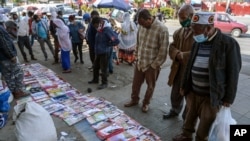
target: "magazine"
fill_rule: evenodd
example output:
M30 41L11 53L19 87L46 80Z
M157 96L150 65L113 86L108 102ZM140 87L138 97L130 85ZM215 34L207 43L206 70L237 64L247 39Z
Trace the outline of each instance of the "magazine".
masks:
M91 126L95 131L99 130L108 126L114 123L108 119L95 123L92 125Z
M92 124L99 122L103 120L107 119L107 117L104 113L103 111L98 111L100 112L97 112L90 116L86 118L89 123Z
M106 139L110 137L120 133L124 131L124 129L120 126L114 123L115 124L112 124L102 129L97 131L96 133L98 137L102 140Z
M107 141L136 141L136 137L125 131L123 132L118 134L111 137L106 140Z

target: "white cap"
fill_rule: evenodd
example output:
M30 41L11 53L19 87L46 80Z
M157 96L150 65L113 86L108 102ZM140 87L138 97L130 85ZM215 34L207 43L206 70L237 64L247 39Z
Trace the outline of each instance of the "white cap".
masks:
M195 24L214 24L214 16L215 14L211 12L198 12L194 14L192 18L192 21L191 22Z

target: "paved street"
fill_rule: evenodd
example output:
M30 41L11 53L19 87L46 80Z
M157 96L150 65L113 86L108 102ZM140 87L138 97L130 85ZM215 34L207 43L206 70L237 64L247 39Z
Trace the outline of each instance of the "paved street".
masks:
M56 72L60 76L70 83L74 87L83 93L87 93L87 88L92 88L93 92L89 94L98 97L103 97L117 106L128 115L140 123L160 136L163 141L171 141L172 137L180 132L183 121L180 116L169 120L162 120L162 114L170 109L170 87L167 86L168 74L169 74L171 61L169 57L163 67L151 102L149 111L146 114L141 112L141 103L137 106L129 108L122 107L124 103L130 100L131 86L133 75L133 67L125 63L119 65L114 65L114 74L110 75L108 79L109 81L109 88L102 90L97 90L97 85L89 85L87 82L92 79L92 73L87 69L91 65L90 63L87 48L84 48L84 62L83 66L79 63L73 64L73 54L71 54L72 73L68 74L63 74L60 65L51 65L53 61L53 58L48 49L49 59L48 61L44 61L43 55L37 43L33 46L34 53L39 60L37 61L33 61L30 63L40 63ZM249 89L250 83L250 52L249 41L250 35L248 31L248 34L236 39L239 43L241 47L242 59L243 60L237 94L235 101L231 108L233 117L237 120L238 124L250 124L250 111L249 107L250 97ZM58 133L64 131L77 138L78 141L99 141L94 132L85 120L84 120L73 126L69 127L61 119L54 118L55 123ZM11 116L7 126L0 130L0 141L16 141L14 134L14 126L12 125ZM170 35L179 27L178 21L169 21L165 24L168 26ZM143 97L145 92L146 87L144 84L141 91L141 97ZM23 61L19 52L19 58L22 63ZM172 41L172 36L170 36L170 41Z

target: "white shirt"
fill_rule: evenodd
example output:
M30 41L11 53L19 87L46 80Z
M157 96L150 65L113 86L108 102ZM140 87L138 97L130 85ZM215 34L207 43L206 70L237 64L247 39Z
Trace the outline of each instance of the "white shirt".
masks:
M22 17L18 23L18 31L17 35L20 36L28 36L29 34L29 30L28 17Z

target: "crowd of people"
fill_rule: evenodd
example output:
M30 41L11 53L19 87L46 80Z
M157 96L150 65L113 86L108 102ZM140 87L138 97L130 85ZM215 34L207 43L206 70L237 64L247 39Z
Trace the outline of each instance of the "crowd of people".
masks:
M41 16L28 12L29 18L16 17L14 13L12 19L17 25L17 30L18 46L25 62L29 61L24 51L24 46L28 49L31 59L36 60L32 50L32 45L29 36L36 38L38 40L46 62L48 57L43 44L47 44L54 58L54 63L61 62L64 73L70 73L70 52L72 48L76 63L80 56L80 63L84 63L82 55L82 49L83 41L85 38L89 48L90 59L92 64L90 69L93 69L93 78L87 83L92 84L99 83L99 75L101 75L101 83L97 89L105 89L108 85L108 73L113 73L112 67L113 57L119 63L116 54L119 49L118 57L123 61L127 61L129 64L134 63L134 73L132 85L131 100L123 105L126 107L137 106L140 101L140 90L142 85L146 80L147 88L142 103L141 111L147 113L149 109L150 101L153 95L156 83L163 64L166 60L168 54L172 61L171 70L168 81L168 85L172 87L171 96L171 110L162 116L165 119L173 118L179 115L184 106L182 133L174 137L173 141L193 141L193 133L196 133L195 138L196 141L207 141L209 130L221 106L229 107L234 101L236 95L237 87L241 65L241 57L239 45L235 39L224 34L218 29L214 27L214 13L206 12L194 12L192 6L188 5L183 5L178 12L179 20L181 27L174 32L173 41L169 44L169 36L168 29L164 23L154 16L146 9L139 9L136 18L136 23L130 20L128 13L124 14L124 22L119 32L116 32L114 26L109 19L102 18L97 11L93 11L89 14L85 12L83 19L87 25L86 27L80 23L76 22L74 16L69 16L70 25L66 25L64 21L61 17L61 13L51 13L50 22L46 22ZM0 21L0 68L3 76L8 86L16 99L29 95L27 94L22 83L23 75L19 62L17 60L17 52L9 32L16 31L5 25L6 18L1 14ZM50 33L54 39L54 48L52 45L50 39ZM18 28L27 24L30 27ZM58 53L61 50L61 55L59 60ZM195 127L198 120L199 118L199 123L197 128ZM185 99L186 105L183 104Z

